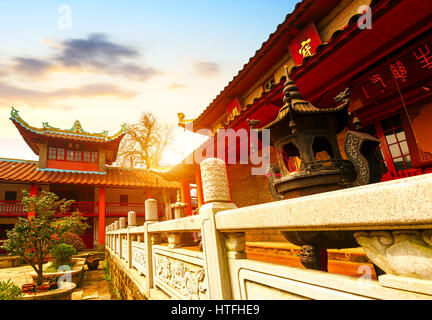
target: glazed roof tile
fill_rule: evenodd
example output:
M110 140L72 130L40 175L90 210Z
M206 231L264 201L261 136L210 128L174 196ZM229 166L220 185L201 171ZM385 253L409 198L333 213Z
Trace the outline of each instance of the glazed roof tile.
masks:
M90 172L74 171L51 169L38 169L38 161L32 161L9 159L0 159L0 181L28 183L35 182L46 184L56 183L63 184L96 185L110 187L143 187L166 188L171 188L176 189L180 187L179 182L172 182L168 181L161 176L153 172L142 169L130 169L115 167L106 167L106 172Z

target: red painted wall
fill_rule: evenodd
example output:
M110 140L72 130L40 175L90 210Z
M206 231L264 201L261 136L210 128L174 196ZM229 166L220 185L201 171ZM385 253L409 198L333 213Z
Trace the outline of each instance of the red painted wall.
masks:
M58 169L67 170L88 171L98 171L98 163L89 163L81 162L69 161L47 160L47 168Z

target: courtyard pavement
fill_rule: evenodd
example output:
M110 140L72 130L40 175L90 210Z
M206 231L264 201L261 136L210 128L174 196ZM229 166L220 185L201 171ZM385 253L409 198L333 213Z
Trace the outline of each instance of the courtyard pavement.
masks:
M76 288L72 294L72 300L110 300L112 299L110 291L110 283L104 279L104 270L100 262L98 270L89 271L85 265L84 270L84 276L80 287ZM0 269L0 281L6 281L10 279L16 284L20 286L23 284L32 282L30 274L33 270L31 266L26 265L17 267Z

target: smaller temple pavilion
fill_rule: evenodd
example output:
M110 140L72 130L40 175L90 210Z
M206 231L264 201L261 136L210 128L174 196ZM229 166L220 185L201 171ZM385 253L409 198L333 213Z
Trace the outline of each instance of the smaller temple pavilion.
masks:
M157 199L159 207L159 220L171 219L170 203L175 202L177 190L180 186L177 182L170 182L153 172L142 169L126 169L111 165L116 161L119 145L126 132L124 124L117 134L109 136L107 131L100 133L85 132L79 121L75 121L72 128L68 130L53 127L45 122L41 129L31 126L21 118L17 110L12 108L10 119L33 152L40 157L38 161L21 160L0 158L0 239L6 238L6 231L12 228L18 217L28 215L21 204L22 190L28 190L32 196L42 191L50 191L62 198L75 201L69 212L81 212L86 218L91 228L82 238L89 249L96 243L103 244L105 236L105 226L122 216L127 217L128 211L136 211L138 222L143 223L145 216L145 200L149 198Z

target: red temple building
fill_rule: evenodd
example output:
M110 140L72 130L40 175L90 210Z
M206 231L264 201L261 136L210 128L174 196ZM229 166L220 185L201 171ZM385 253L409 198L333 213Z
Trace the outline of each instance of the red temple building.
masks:
M235 76L204 110L194 119L186 120L184 114L179 113L179 125L195 132L201 129L208 129L215 135L220 129L249 130L248 120L259 120L258 129L275 119L283 103L283 87L286 79L285 66L304 99L323 108L330 108L336 105L334 98L346 88L351 89L351 103L348 110L363 129L379 139L384 164L388 168L381 181L390 180L432 172L432 138L430 126L432 118L432 7L429 2L420 0L403 1L385 0L378 1L362 0L302 0L276 29ZM237 164L227 164L232 201L240 207L274 201L269 191L267 177L263 175L251 175L251 164ZM169 179L181 181L183 201L188 203L188 215L193 211L188 191L191 184L197 185L198 206L203 203L198 162L190 163L183 161L164 175ZM239 155L240 135L235 144L227 146L223 153L227 159L228 151L236 148ZM341 152L344 157L342 144L345 138L347 128L338 135ZM273 240L265 235L257 235L247 240ZM276 154L272 149L270 163L276 163ZM206 144L213 144L217 151L216 141L210 138ZM251 148L250 153L259 152ZM317 160L323 155L316 154ZM203 150L199 147L194 153Z
M10 119L33 152L39 156L39 161L33 161L9 159L0 159L0 239L6 238L6 231L12 228L18 217L31 214L23 211L21 201L23 189L28 190L32 196L42 191L50 191L62 198L75 201L70 208L70 212L78 211L84 215L91 228L83 237L87 247L91 248L95 243L104 244L105 226L132 211L137 212L137 222L143 223L145 212L144 201L149 198L158 200L160 220L170 219L171 210L169 204L174 202L179 186L178 182L170 182L153 172L142 169L129 169L114 167L120 142L126 133L124 125L119 132L112 136L105 131L101 133L89 133L84 131L78 120L69 131L52 127L46 122L41 129L28 124L19 116L18 111L12 108Z

